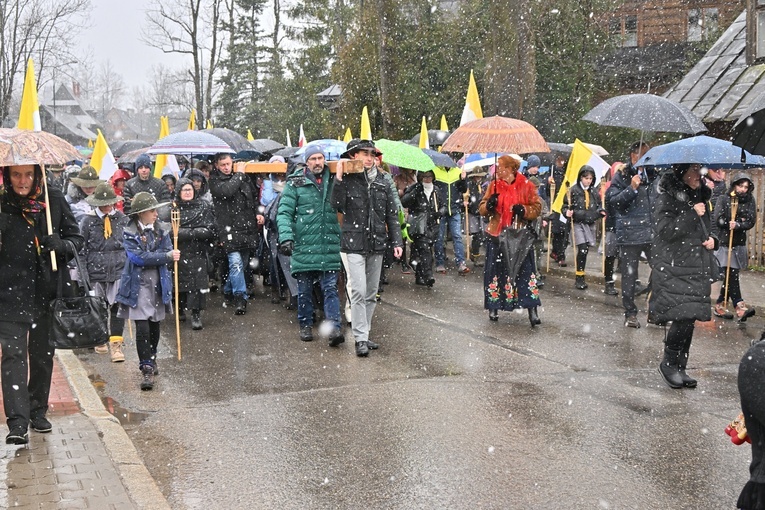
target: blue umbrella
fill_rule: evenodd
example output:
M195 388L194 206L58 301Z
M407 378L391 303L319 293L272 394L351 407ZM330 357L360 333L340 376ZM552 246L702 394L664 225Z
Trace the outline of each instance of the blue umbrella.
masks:
M324 153L326 160L331 161L340 159L340 155L346 151L347 143L334 139L320 139L309 142L295 152L295 155L302 155L305 151L307 147L314 146L319 146Z
M765 158L753 155L727 141L702 135L684 139L655 147L651 149L637 162L636 166L645 166L666 167L677 164L699 164L711 168L739 169L765 166Z
M463 170L469 170L478 166L489 166L494 165L499 157L507 153L473 153L475 154L470 154L465 157L465 161L463 165Z

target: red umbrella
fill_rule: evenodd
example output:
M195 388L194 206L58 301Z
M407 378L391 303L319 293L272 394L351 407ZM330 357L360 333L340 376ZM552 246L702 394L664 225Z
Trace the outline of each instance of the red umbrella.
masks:
M442 148L444 152L476 153L505 152L524 154L535 152L549 152L550 150L547 144L535 127L525 121L498 116L475 120L457 128L447 139Z

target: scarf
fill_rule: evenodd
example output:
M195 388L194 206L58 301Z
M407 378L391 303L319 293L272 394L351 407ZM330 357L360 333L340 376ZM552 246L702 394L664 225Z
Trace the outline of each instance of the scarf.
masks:
M284 181L273 181L272 185L274 192L278 193L282 193L284 189L285 183Z
M500 216L500 230L511 225L513 221L513 217L512 206L518 204L525 204L526 198L522 192L522 190L527 181L525 177L518 173L513 183L509 184L505 181L501 179L492 180L493 189L492 193L498 193L499 197L497 211Z
M434 185L431 181L431 183L424 183L423 181L422 186L423 184L423 190L427 198L429 201L432 194L434 189Z

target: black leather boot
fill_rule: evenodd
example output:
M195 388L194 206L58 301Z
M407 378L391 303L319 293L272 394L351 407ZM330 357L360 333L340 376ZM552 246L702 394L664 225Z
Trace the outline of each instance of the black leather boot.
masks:
M689 356L689 353L687 349L680 352L678 359L678 369L683 383L683 387L688 388L695 388L697 385L697 381L688 375L685 370L687 365L687 361Z
M193 330L201 330L203 327L201 320L200 314L200 310L192 310L192 320L191 324Z
M533 307L528 309L528 314L530 323L532 327L533 327L542 323L538 315L537 311L537 307Z
M607 295L614 296L618 295L618 292L615 287L615 282L613 281L609 281L605 283L604 293Z
M583 275L577 275L575 278L575 285L576 289L583 290L587 289L588 286Z
M685 385L679 370L678 361L680 355L680 351L670 349L665 346L664 353L664 357L659 367L659 371L663 379L671 388L676 389L682 388Z
M489 310L489 317L490 321L498 321L498 310L494 309L496 310Z

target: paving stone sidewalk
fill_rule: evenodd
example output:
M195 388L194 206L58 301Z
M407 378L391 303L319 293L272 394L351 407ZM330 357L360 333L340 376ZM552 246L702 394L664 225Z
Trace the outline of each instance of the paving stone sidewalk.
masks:
M71 352L58 351L55 359L48 417L53 425L52 433L42 434L30 430L30 443L26 446L4 445L0 458L0 470L4 474L5 484L0 486L0 508L39 509L165 509L169 506L138 456L134 446L118 421L106 411L81 364ZM4 436L7 432L3 426L0 430Z

